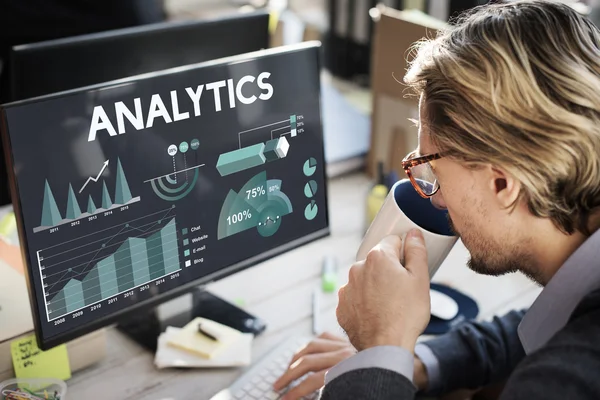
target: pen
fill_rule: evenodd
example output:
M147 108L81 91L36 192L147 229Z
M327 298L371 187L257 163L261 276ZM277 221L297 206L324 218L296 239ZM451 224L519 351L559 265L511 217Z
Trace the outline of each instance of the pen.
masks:
M319 289L315 288L313 292L312 301L312 330L314 335L318 335L320 332L319 320L320 316L320 298Z
M218 338L212 333L208 332L206 328L202 327L202 323L198 324L198 332L203 335L212 340L217 341L218 341Z

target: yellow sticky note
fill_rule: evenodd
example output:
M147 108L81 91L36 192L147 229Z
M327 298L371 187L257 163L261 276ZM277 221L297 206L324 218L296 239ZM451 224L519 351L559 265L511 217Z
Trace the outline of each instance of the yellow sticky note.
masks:
M10 212L0 219L0 235L6 237L10 236L16 228L16 220L14 212Z
M31 335L11 342L11 352L16 378L55 378L63 380L68 380L71 376L71 371L67 352L66 345L61 345L46 351L43 351L38 348L35 336Z
M275 11L271 11L269 15L269 24L268 26L269 34L273 35L274 34L278 24L279 20L279 13Z

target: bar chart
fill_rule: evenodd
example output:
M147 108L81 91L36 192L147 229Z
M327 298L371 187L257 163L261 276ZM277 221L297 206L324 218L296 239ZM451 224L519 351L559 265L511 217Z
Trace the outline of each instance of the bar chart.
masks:
M153 214L58 246L39 251L38 256L39 267L42 274L48 321L53 320L142 286L180 270L179 247L179 238L173 207L165 212Z

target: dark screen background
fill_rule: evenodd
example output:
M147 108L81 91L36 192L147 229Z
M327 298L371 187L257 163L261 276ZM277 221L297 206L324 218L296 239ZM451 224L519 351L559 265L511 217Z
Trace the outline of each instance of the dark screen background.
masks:
M11 106L5 109L24 232L29 258L28 263L43 340L55 338L121 311L133 305L310 234L327 228L328 224L323 145L320 110L318 48L309 48L247 60L199 67L114 85ZM101 260L115 253L116 249L130 237L146 239L174 217L176 222L178 248L181 271L165 276L160 285L153 282L144 290L137 288L126 296L122 293L97 302L96 307L87 305L78 312L61 315L59 324L55 314L48 318L44 292L49 300L73 278L81 280ZM230 189L238 192L248 180L265 170L268 179L282 180L281 190L291 201L293 212L284 216L277 232L271 237L262 237L254 227L218 241L217 228L222 205ZM239 148L238 132L290 119L290 115L301 115L304 131L293 138L287 135L290 146L287 157L223 177L215 169L219 155ZM66 212L70 183L82 212L86 211L90 195L97 207L101 207L103 181L114 202L117 168L119 158L133 198L140 195L140 201L114 210L110 215L98 214L95 220L82 219L73 227L71 223L34 233L41 222L45 183L47 179L63 219ZM114 103L122 100L133 112L135 98L141 98L145 123L152 94L159 94L171 116L171 93L174 89L178 92L179 113L190 112L190 119L167 123L160 117L155 119L153 127L138 131L125 119L126 133L114 137L101 130L94 142L87 141L94 106L102 105L117 130ZM257 77L262 72L271 72L268 82L273 86L273 97L246 105L236 100L236 108L230 108L227 88L220 89L222 110L216 113L213 92L204 89L200 103L202 115L195 117L193 105L184 88L232 78L236 82L245 75ZM178 201L167 201L158 197L146 180L201 164L198 179L189 195ZM270 127L241 134L242 147L270 140ZM200 147L172 157L167 153L168 146L199 139ZM310 177L304 175L303 166L311 156L317 160L316 173ZM109 164L98 182L90 182L80 195L79 190L90 176L95 177L107 159ZM304 211L312 199L319 208L316 218L307 221ZM259 95L263 92L255 83L245 84L244 96ZM317 182L317 193L310 199L305 194L305 185L311 179ZM205 235L205 239L195 245L191 241ZM186 256L183 251L195 249L197 253ZM194 171L190 169L187 179L191 181ZM194 264L186 268L185 260L191 260ZM185 239L190 239L190 245L183 245ZM285 127L282 123L271 128ZM185 179L181 172L177 179Z

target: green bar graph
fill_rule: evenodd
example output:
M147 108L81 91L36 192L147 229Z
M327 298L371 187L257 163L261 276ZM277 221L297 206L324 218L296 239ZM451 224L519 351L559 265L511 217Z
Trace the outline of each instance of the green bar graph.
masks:
M150 279L155 279L161 276L165 275L164 261L162 249L162 239L159 231L151 236L147 239L146 243L148 258Z
M114 258L114 255L106 258L97 264L97 267L99 275L100 285L102 297L104 299L115 295L119 292L118 288L116 270Z
M146 240L139 238L130 238L131 248L131 260L134 283L135 286L141 285L151 280L148 261L148 257L146 249Z
M50 310L48 311L51 311L50 316L52 318L56 315L57 317L66 313L67 313L67 311L64 296L64 291L61 290L52 300L48 305Z
M84 299L86 304L91 304L102 300L102 295L100 287L100 283L98 269L94 267L82 281L82 289L84 293Z
M180 269L179 260L179 254L177 236L176 227L173 219L161 231L161 237L163 245L164 266L166 275L176 271Z
M93 264L89 264L90 269L76 278L72 278L57 292L53 294L51 299L47 304L50 319L55 319L83 308L143 285L156 279L180 270L179 249L179 241L174 217L165 224L164 220L157 221L148 231L153 233L146 238L130 237L120 244L113 254ZM70 269L65 273L66 279L76 273Z
M119 292L125 291L135 286L133 280L133 272L130 245L130 240L132 239L127 239L115 254L115 263L117 275L117 279Z
M66 311L71 312L75 311L85 306L84 296L83 294L82 283L76 279L72 279L67 283L63 289L66 306Z

